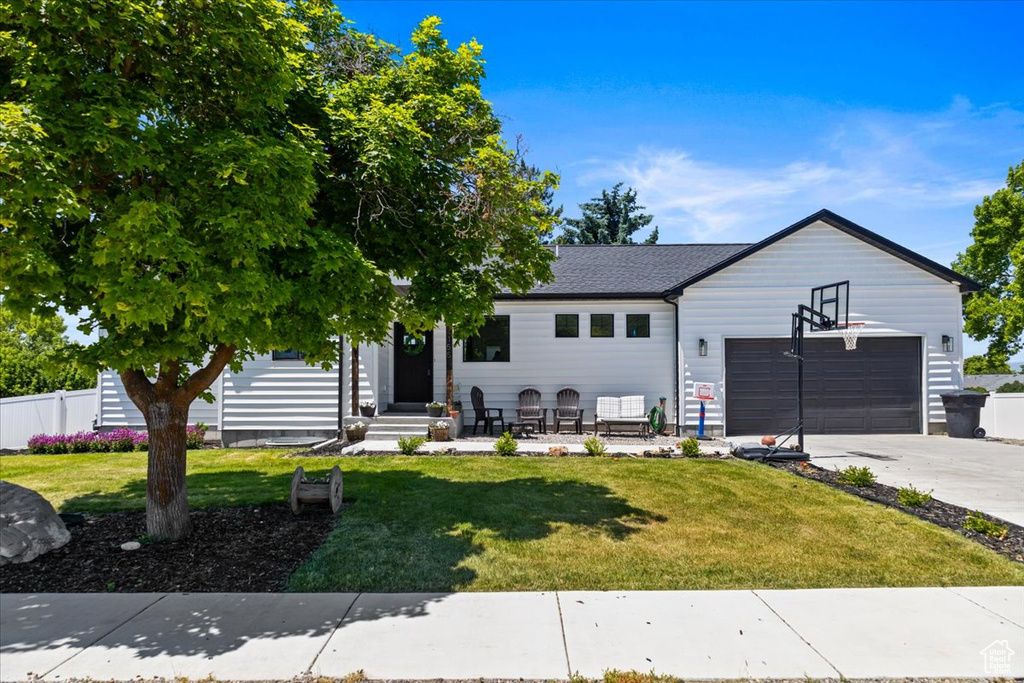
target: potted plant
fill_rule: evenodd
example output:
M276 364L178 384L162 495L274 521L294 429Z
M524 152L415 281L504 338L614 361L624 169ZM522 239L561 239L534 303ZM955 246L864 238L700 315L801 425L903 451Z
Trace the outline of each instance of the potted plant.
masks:
M437 402L431 402L426 404L427 413L429 417L441 417L443 414L445 408L444 404Z
M375 401L371 399L361 400L359 404L359 409L361 417L374 417L376 406Z
M347 425L344 428L347 437L349 441L359 441L364 440L368 429L367 424L361 421L357 421L357 422Z
M430 424L429 429L432 441L447 441L449 438L449 423L442 421L438 421Z

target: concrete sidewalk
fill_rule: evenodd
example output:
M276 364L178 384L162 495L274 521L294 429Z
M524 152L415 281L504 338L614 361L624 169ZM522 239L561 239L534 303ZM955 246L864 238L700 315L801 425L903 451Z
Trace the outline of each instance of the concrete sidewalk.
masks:
M640 592L476 593L432 594L0 594L0 679L12 682L38 676L50 681L80 678L125 680L153 677L234 680L286 679L306 673L337 678L362 669L369 679L566 679L573 673L597 678L607 669L650 671L687 678L760 678L975 677L1024 675L1024 587Z

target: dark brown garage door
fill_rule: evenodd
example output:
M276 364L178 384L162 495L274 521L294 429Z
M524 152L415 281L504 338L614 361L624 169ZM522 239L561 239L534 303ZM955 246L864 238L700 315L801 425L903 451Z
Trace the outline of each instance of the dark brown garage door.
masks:
M805 342L805 429L808 434L877 433L921 433L921 355L919 338L861 338L855 351L845 351L842 339L809 337ZM797 361L782 355L790 346L789 339L737 339L725 341L726 361L726 429L728 435L776 434L796 425Z

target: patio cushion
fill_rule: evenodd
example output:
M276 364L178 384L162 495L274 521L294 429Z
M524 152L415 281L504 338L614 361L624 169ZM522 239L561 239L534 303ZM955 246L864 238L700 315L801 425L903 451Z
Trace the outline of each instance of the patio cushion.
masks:
M620 399L617 397L597 397L597 405L596 416L601 419L617 419L620 415Z
M644 395L635 395L620 398L619 413L619 417L628 419L639 418L644 418L646 415L644 405Z

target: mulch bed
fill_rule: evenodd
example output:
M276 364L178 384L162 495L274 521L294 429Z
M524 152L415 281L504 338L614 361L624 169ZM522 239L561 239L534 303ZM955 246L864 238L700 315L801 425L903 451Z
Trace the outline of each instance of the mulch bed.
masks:
M306 561L333 528L335 519L328 507L295 516L286 504L191 511L192 535L184 541L169 543L144 542L139 550L123 551L120 544L141 538L145 533L145 512L101 514L87 517L83 525L69 527L73 537L68 544L24 564L0 567L0 592L277 592L282 590L290 574Z
M897 497L898 488L879 483L864 487L851 486L838 482L839 472L818 467L809 463L805 466L795 462L772 462L772 466L789 471L800 476L821 482L864 499L892 507L931 523L944 527L985 546L1017 562L1024 563L1024 528L982 513L983 517L1006 527L1008 531L1004 539L1000 540L974 531L963 529L963 523L970 509L933 499L919 507L908 507L899 503Z

